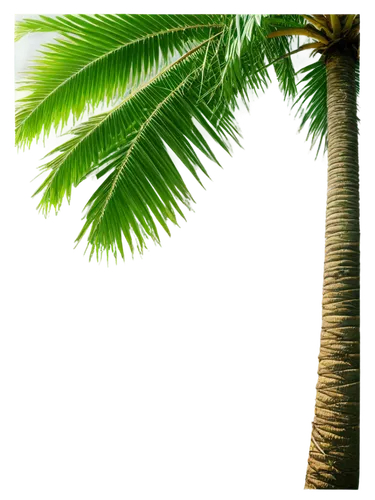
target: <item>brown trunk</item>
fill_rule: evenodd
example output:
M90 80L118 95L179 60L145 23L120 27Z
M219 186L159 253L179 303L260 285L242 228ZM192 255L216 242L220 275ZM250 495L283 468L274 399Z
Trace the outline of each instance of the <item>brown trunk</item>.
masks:
M338 47L326 57L328 121L328 186L326 222L322 325L315 412L305 485L306 489L357 489L359 480L359 428L360 346L359 327L360 323L359 286L360 271L359 226L358 140L355 77L355 59L353 54L343 47Z

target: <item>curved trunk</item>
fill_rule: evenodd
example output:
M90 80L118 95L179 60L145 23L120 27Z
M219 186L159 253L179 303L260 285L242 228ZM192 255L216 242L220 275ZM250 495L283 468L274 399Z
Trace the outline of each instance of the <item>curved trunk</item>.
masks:
M328 121L328 186L326 220L322 326L315 411L305 487L309 489L357 489L359 478L359 412L360 348L359 327L360 323L359 286L360 271L359 226L358 138L356 104L355 71L355 60L353 54L344 48L339 48L326 57Z

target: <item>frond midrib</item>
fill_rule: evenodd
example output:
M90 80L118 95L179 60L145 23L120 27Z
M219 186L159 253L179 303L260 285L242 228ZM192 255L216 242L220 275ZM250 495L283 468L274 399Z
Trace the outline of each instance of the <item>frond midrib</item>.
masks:
M187 75L187 76L176 88L172 90L170 94L158 104L154 110L141 126L137 134L132 141L132 143L127 152L124 159L117 172L114 179L108 194L105 200L98 219L95 225L94 232L104 215L105 210L117 186L117 183L120 176L127 163L129 157L133 149L137 144L137 140L141 135L161 108L186 82L197 69L196 67L192 72ZM203 42L180 58L180 60L184 59L201 48L205 43L210 42L214 38L220 34L220 32L209 39ZM171 66L176 64L176 60Z

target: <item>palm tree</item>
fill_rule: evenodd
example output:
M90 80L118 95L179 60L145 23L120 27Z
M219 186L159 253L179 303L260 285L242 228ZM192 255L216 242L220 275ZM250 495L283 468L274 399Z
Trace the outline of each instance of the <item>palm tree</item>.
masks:
M209 144L209 138L230 153L229 140L238 141L240 135L233 116L240 97L246 105L253 96L266 89L270 81L268 67L273 66L281 90L287 100L292 100L317 150L328 150L328 185L323 297L323 313L316 402L305 487L311 489L357 489L359 478L359 212L357 98L359 86L359 15L66 15L24 20L16 24L16 39L33 32L56 32L60 35L53 43L47 44L24 78L19 89L27 92L27 96L19 100L16 115L16 144L20 147L30 146L34 141L66 128L71 117L80 123L71 129L71 138L48 154L54 156L40 168L47 175L35 194L42 194L38 207L45 215L53 208L58 211L64 199L70 200L72 187L95 175L102 182L86 204L86 220L77 238L77 244L86 234L91 257L101 258L103 252L125 257L124 243L133 251L143 252L149 239L160 244L159 232L162 227L169 235L168 221L177 224L177 215L184 217L182 206L189 208L193 199L176 165L175 156L201 184L201 174L208 175L197 152L217 162ZM320 58L302 69L299 92L291 56L306 49ZM94 113L103 102L109 108L106 112ZM300 45L300 37L307 37L307 43Z

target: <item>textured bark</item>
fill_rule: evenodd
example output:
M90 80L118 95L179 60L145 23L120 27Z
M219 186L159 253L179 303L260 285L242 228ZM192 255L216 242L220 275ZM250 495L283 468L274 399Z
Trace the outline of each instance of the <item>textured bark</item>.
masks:
M360 352L360 295L359 291L360 263L358 141L355 78L355 60L351 52L342 47L326 57L328 120L328 187L326 221L322 325L315 412L305 485L306 489L357 489L359 480L359 426Z

